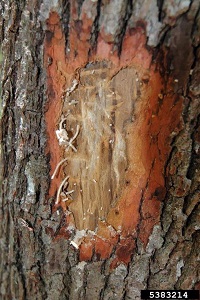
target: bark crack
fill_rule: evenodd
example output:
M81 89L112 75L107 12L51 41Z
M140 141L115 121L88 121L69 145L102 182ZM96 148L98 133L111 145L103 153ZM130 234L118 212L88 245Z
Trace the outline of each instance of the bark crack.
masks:
M122 47L125 34L127 30L129 20L131 17L133 9L133 1L131 0L127 0L126 8L126 12L123 22L121 26L121 30L119 34L118 35L117 39L118 41L117 45L118 49L118 55L120 58L120 56L122 52Z
M98 0L97 2L97 6L96 9L97 13L94 20L91 31L90 41L91 49L90 47L89 52L93 51L92 50L92 49L96 50L98 38L99 32L99 22L101 14L101 10L102 0Z

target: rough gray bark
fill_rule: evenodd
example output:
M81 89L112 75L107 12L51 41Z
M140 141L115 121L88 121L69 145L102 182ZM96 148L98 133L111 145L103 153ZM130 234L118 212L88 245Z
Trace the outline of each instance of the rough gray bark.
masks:
M120 55L122 40L127 26L134 26L141 21L146 22L147 44L154 52L155 62L162 59L164 51L167 51L167 59L160 70L166 82L171 74L178 80L174 88L176 93L183 97L183 121L181 130L174 138L170 155L166 165L166 179L167 194L163 203L161 222L155 227L145 250L137 239L137 247L128 266L121 264L113 270L108 269L114 254L109 259L99 261L95 253L91 262L79 262L78 251L72 246L67 238L59 237L59 231L63 226L64 214L62 210L58 213L52 210L52 200L47 200L50 177L49 158L45 151L46 137L44 115L47 101L45 71L43 64L43 48L45 29L44 21L48 18L50 10L58 10L63 17L63 27L68 38L69 1L32 1L2 0L0 6L1 15L0 24L3 59L2 82L3 113L2 118L2 162L3 166L2 183L2 193L0 211L0 296L1 300L68 299L140 299L140 289L191 289L198 288L200 282L199 273L199 243L200 239L199 224L199 180L200 176L199 161L200 138L199 133L199 102L200 90L199 86L200 66L200 6L198 0L189 1L114 1L104 1L90 1L97 12L93 25L91 43L96 44L99 27L104 25L106 32L111 34ZM80 10L87 1L77 1ZM110 10L115 13L109 15Z

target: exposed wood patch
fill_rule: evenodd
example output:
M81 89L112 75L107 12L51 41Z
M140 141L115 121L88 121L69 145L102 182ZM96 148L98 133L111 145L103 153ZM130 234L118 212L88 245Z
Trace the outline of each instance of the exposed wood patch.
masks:
M48 84L52 100L47 113L47 126L50 137L49 144L51 156L52 173L56 166L64 157L68 160L61 166L63 171L58 173L52 183L51 194L55 196L56 186L58 191L62 178L68 177L61 187L56 203L65 209L73 212L76 228L93 230L104 221L106 225L97 237L81 239L80 248L80 260L90 260L95 248L100 258L104 258L110 255L117 240L113 243L109 238L103 238L107 246L103 249L100 245L100 240L109 225L114 229L116 237L120 233L122 237L132 236L133 239L139 237L145 246L154 225L159 222L161 205L165 197L165 167L170 151L170 144L174 134L181 130L181 119L182 99L174 95L170 84L166 87L161 76L151 63L152 55L145 47L145 35L141 28L127 32L124 38L120 60L115 51L111 51L112 45L107 43L99 36L97 47L97 52L88 56L87 32L91 29L87 25L88 19L83 27L85 48L75 39L79 29L74 25L71 30L70 37L71 48L68 57L64 56L65 42L59 24L59 16L55 17L56 13L51 13L48 23L53 36L47 42L47 58L51 52L52 63L48 68L49 79ZM130 247L127 239L116 248L116 261L112 264L117 265L118 261L129 262L134 248ZM121 255L123 247L127 247L127 257L122 259Z
M128 144L127 137L129 128L133 122L134 114L134 107L139 96L139 82L137 82L137 74L134 68L127 68L120 70L117 74L112 75L113 67L106 62L101 62L97 63L91 63L79 71L79 82L76 88L65 100L62 112L62 117L67 119L63 123L63 128L65 127L69 135L69 139L74 136L79 125L80 131L73 145L74 148L63 145L66 150L64 154L68 161L65 171L66 175L70 176L68 190L74 191L68 198L75 200L69 205L75 217L75 222L78 229L95 229L99 219L105 220L110 209L120 198L126 185L126 175L131 163L128 154Z

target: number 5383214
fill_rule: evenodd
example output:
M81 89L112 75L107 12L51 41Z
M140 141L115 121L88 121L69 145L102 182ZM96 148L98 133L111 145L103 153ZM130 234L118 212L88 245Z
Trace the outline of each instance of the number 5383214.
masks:
M141 292L141 299L199 299L199 291L197 290L176 290L172 291L168 290L144 290L142 291Z

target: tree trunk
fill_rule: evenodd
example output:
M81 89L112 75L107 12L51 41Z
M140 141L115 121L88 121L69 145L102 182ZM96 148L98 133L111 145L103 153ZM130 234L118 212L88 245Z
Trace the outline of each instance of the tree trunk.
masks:
M200 176L199 161L200 137L199 133L200 57L200 5L198 0L174 1L160 0L156 1L140 0L68 0L64 1L32 0L2 0L0 5L1 15L0 25L3 60L2 73L2 177L0 239L1 257L0 264L1 300L20 299L140 299L140 289L196 289L200 287L199 270L199 180Z

